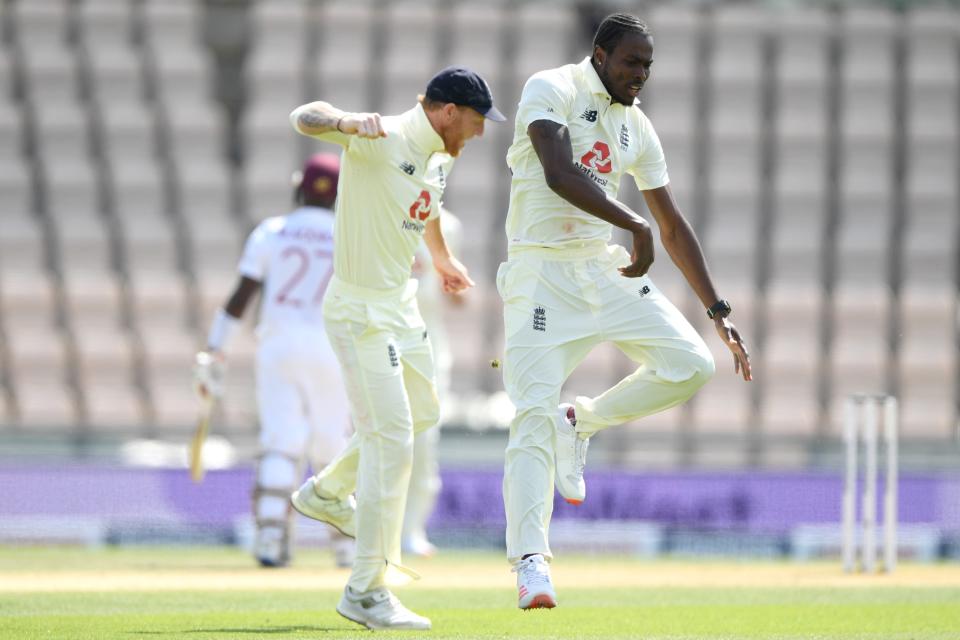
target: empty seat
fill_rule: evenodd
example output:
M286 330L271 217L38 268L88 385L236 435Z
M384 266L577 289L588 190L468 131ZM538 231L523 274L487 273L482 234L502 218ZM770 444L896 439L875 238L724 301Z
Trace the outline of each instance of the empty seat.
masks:
M78 94L76 71L76 57L68 40L69 33L66 2L16 2L9 7L15 25L17 38L23 49L31 95L38 101L56 101L75 98Z
M135 268L129 273L132 302L134 310L135 321L139 327L144 341L153 339L149 334L156 328L163 330L167 327L182 327L186 322L192 310L188 308L189 302L185 283L181 274L174 270L155 264L156 268Z
M20 425L33 433L42 430L65 432L75 429L79 417L73 392L57 371L50 375L17 374L17 400L20 413Z
M178 375L159 377L153 374L149 392L155 411L156 426L160 428L163 433L184 437L192 432L196 425L199 408L199 402L193 391L191 373L192 355L185 359L183 369Z
M63 287L67 312L70 316L70 320L79 341L86 327L90 327L96 332L107 326L115 333L119 330L120 325L124 318L121 286L116 273L105 269L99 270L90 269L82 270L78 269L64 273Z
M548 68L553 68L579 61L580 55L584 50L576 46L578 40L577 17L568 7L561 8L551 3L539 1L520 4L516 10L517 15L513 18L521 35L518 39L515 63L512 67L513 75L523 82L532 74Z
M322 95L330 95L330 79L335 78L339 81L360 85L357 80L365 77L370 64L372 27L375 16L373 8L366 4L340 0L335 2L325 3L319 25L320 32L316 36L320 46L316 60ZM348 108L358 110L366 110L370 108L359 103Z
M2 302L4 323L8 326L21 326L28 328L34 324L53 323L56 306L56 291L49 273L44 268L38 256L35 263L25 262L15 263L7 259L7 255L0 255L0 302Z
M402 0L388 4L384 17L387 26L384 56L383 77L390 88L384 93L385 103L381 108L388 113L394 113L409 108L410 100L418 93L422 93L429 78L445 65L437 60L438 30L443 28L440 19L443 14L435 1L419 2L411 0Z
M140 213L126 215L123 226L128 272L176 271L177 266L177 251L172 221L167 215Z
M102 271L110 267L110 249L105 220L99 214L66 209L58 211L55 215L56 232L59 241L58 252L65 271Z
M83 387L84 399L89 423L94 426L97 432L115 431L125 436L136 435L145 423L146 415L138 390L134 387L129 376L117 371L110 375L102 377L89 375L85 377Z
M650 90L655 94L661 80L691 85L697 76L699 64L697 58L698 40L703 20L694 7L688 5L666 4L659 4L650 7L647 13L647 23L655 36L655 63Z
M13 271L27 267L38 267L42 265L45 247L42 228L37 217L31 214L23 213L21 209L0 210L0 271L5 270Z
M449 54L449 63L467 65L484 78L496 93L499 84L501 71L500 48L497 44L501 41L501 34L508 18L504 9L495 3L489 6L484 6L465 3L454 4L451 14L451 50Z

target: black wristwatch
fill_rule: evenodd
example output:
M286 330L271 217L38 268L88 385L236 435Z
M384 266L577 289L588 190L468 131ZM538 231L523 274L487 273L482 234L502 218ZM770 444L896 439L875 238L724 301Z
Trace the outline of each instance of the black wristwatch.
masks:
M731 305L727 300L721 299L708 308L706 312L709 318L713 319L717 317L726 318L731 313L732 309Z

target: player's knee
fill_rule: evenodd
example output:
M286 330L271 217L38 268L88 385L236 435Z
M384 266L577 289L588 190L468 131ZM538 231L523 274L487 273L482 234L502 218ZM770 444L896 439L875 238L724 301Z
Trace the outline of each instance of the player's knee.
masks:
M716 369L714 361L708 350L685 353L681 358L673 362L671 367L662 369L658 372L660 377L665 380L673 383L684 390L688 395L692 395L710 380L714 374Z
M511 435L509 447L516 448L540 448L551 451L558 411L557 404L547 406L530 406L517 409L511 430Z
M715 362L710 352L706 351L702 353L691 354L691 360L690 364L695 372L687 382L691 395L705 385L713 376L716 371Z
M297 481L298 464L289 456L283 453L275 452L267 452L262 455L258 465L258 483L261 487L272 488L281 488L294 487Z
M421 402L412 408L413 429L414 433L420 433L436 427L440 421L440 407L438 403L434 402Z

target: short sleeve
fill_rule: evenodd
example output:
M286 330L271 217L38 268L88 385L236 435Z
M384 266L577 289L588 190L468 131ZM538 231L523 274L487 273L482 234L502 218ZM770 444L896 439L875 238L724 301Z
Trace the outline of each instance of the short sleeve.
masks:
M238 267L238 271L241 275L260 282L264 280L267 272L268 250L268 243L269 235L266 229L266 220L251 233L246 242Z
M573 98L572 92L564 84L560 78L555 78L543 73L537 73L529 79L523 89L516 118L517 123L524 131L532 123L538 120L548 120L563 125L567 125Z
M375 138L365 138L357 136L346 136L350 139L347 148L347 153L351 158L364 161L377 160L384 162L389 162L391 157L391 146L399 137L399 132L389 131L387 137Z
M641 115L640 121L641 137L643 145L635 163L627 170L635 179L638 189L642 191L654 189L664 186L669 183L669 178L664 154L659 138L650 122L645 115Z

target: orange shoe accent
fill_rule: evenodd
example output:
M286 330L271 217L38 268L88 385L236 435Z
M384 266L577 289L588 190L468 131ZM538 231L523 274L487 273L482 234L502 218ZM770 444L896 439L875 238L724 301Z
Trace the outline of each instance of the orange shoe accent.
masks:
M577 506L581 505L584 502L581 500L569 499L565 498L566 502L572 505Z
M556 607L556 603L548 594L542 594L535 597L530 604L525 610L544 608L549 609Z

